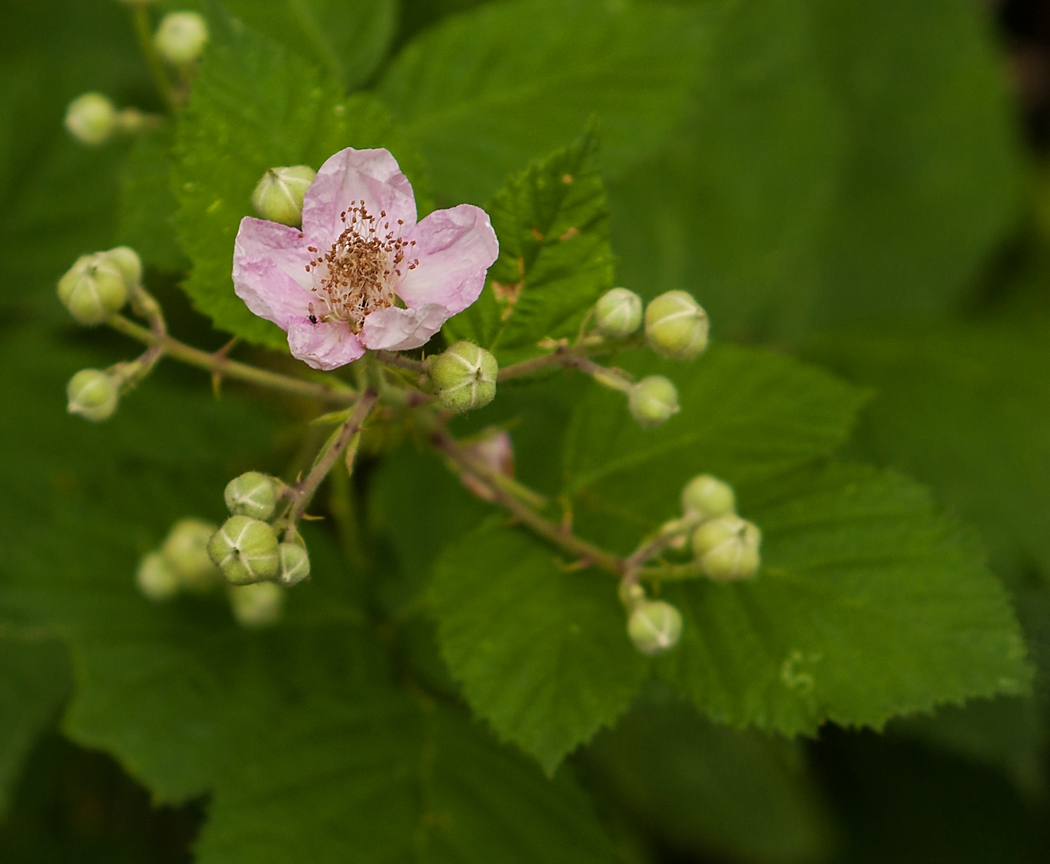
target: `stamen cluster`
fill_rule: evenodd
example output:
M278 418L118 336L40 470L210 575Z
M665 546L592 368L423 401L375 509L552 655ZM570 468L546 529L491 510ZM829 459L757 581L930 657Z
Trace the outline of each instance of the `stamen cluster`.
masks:
M305 269L314 275L314 286L310 289L320 303L308 305L311 321L343 321L355 333L359 333L367 316L377 310L395 306L396 295L394 288L404 271L415 269L419 263L418 258L406 263L406 252L417 243L400 237L403 220L398 220L394 229L389 221L379 222L388 215L382 210L379 218L369 214L364 201L352 200L348 209L340 213L341 222L346 226L327 252L321 254L315 245L306 248L315 255Z

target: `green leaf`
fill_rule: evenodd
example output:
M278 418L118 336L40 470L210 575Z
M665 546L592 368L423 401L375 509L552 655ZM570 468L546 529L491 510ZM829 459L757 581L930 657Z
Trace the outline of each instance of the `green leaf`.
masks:
M250 743L215 795L210 818L197 847L200 864L284 861L301 858L320 863L345 861L350 850L354 861L498 862L570 864L613 861L609 844L589 812L589 804L570 782L545 780L535 766L494 743L458 713L443 708L420 711L409 699L375 694L359 705L308 703L282 720L269 735Z
M825 860L835 840L832 825L798 743L753 732L734 731L705 722L689 704L667 700L662 692L640 702L609 732L602 733L586 753L585 763L596 775L591 785L614 797L643 823L647 831L678 850L698 855L767 864L789 864Z
M321 64L329 75L351 88L362 84L375 70L385 55L394 35L397 18L397 0L223 0L227 9L259 32L285 45L311 61Z
M729 725L751 725L785 734L814 733L822 722L881 727L890 716L927 711L937 704L971 697L1026 693L1031 675L1023 639L1003 588L983 566L980 546L950 522L935 515L928 493L903 477L853 464L802 469L776 481L741 490L741 512L763 529L763 567L755 581L730 585L699 581L665 587L664 596L684 614L683 637L677 649L655 662L659 673L690 696L703 713Z
M249 198L258 181L269 167L302 164L317 168L330 156L344 147L384 146L402 159L404 169L413 175L417 162L400 140L381 105L365 94L343 98L341 86L286 49L243 28L209 50L201 66L188 106L180 116L176 135L174 185L178 206L176 220L181 244L194 267L183 287L199 310L211 316L216 325L250 341L278 348L286 345L285 335L274 325L253 315L234 293L231 275L234 240L242 217L254 215Z
M845 441L865 395L816 368L763 351L716 344L692 367L661 361L646 351L624 356L625 367L640 376L656 373L667 375L678 383L681 411L662 426L646 431L630 420L623 395L592 385L577 407L563 452L568 491L592 508L585 527L626 554L655 523L676 516L680 489L697 473L712 473L736 485L772 476L831 451Z
M11 457L0 464L6 504L0 520L0 613L10 620L47 627L68 641L77 690L63 727L76 742L110 752L163 803L211 794L213 805L200 845L201 860L288 861L289 850L308 850L311 861L345 861L348 848L362 861L388 861L396 855L446 862L502 861L609 862L613 855L584 797L567 777L550 782L527 760L498 746L459 712L393 689L389 662L357 601L355 581L326 532L304 529L314 565L311 580L290 591L282 624L267 631L247 631L234 624L223 594L152 604L134 586L138 556L157 545L173 519L187 514L218 517L223 484L272 431L266 416L228 401L216 405L203 387L191 392L153 375L103 428L64 416L61 388L67 368L76 368L85 353L32 336L5 336L0 359L12 373L0 381L0 395L20 413L0 416L0 430Z
M137 251L146 265L172 271L185 270L187 261L177 243L175 222L176 200L171 188L173 130L170 123L135 140L121 173L117 237L119 243L129 245Z
M1015 581L1035 564L1044 573L1050 572L1050 540L1046 528L1046 514L1050 509L1050 356L1046 349L1048 329L1044 322L1019 327L990 324L952 324L936 328L884 330L877 334L849 332L828 335L809 343L804 351L862 385L874 387L878 394L863 414L857 436L857 448L865 457L903 470L934 486L944 502L980 528L989 545L995 570Z
M977 268L1014 223L1018 198L1020 157L1013 116L983 9L947 0L919 3L897 0L873 4L855 0L806 0L796 3L761 0L734 4L694 94L691 113L662 152L610 185L613 246L622 257L619 281L648 296L671 289L691 290L707 309L719 336L783 340L832 325L878 318L930 316L949 309Z
M657 149L680 115L692 79L707 49L698 14L694 10L653 4L610 4L589 0L518 0L484 7L445 21L414 39L393 62L378 91L414 135L430 164L436 188L451 200L485 201L507 174L574 137L593 113L601 116L606 169L618 171Z
M591 130L573 146L560 150L510 179L487 209L500 244L499 258L489 270L485 288L477 302L446 325L448 339L471 339L494 353L502 366L538 353L537 342L576 336L587 310L613 285L613 259L608 240L608 217L603 186L597 163L598 138Z
M523 530L508 529L493 519L446 550L439 561L430 593L443 655L453 676L462 682L464 693L473 710L491 723L497 734L535 756L551 774L565 755L616 719L627 707L646 671L646 664L628 640L613 578L592 570L571 571L558 553Z
M8 803L8 797L26 756L37 737L56 717L60 707L69 694L71 684L68 657L65 647L55 640L33 638L17 632L0 634L0 820Z

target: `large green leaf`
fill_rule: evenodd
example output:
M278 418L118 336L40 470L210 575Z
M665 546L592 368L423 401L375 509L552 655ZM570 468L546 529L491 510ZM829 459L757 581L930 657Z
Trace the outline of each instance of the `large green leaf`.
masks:
M312 61L321 63L327 72L351 88L367 80L383 58L394 34L397 16L397 0L224 0L225 6L235 15L260 32L286 45Z
M575 137L593 113L601 116L605 167L616 172L658 148L681 114L690 84L706 51L706 33L695 10L647 3L606 4L595 0L518 0L484 7L445 21L412 41L393 62L378 91L418 140L433 172L436 190L450 199L485 202L508 173Z
M377 692L358 705L309 703L285 716L273 731L250 743L215 795L210 821L197 847L200 864L273 861L280 862L301 858L316 862L362 861L469 862L496 861L518 864L612 862L611 850L595 819L588 817L589 803L569 781L548 781L525 758L497 745L458 712L414 704L408 699Z
M1026 693L1031 673L1021 632L1002 586L983 566L981 548L954 524L936 516L926 491L901 476L851 464L804 469L742 494L743 512L763 529L763 567L757 579L748 583L722 584L700 581L666 587L664 596L680 608L685 622L681 645L656 663L659 673L689 695L703 712L733 726L749 724L787 734L813 733L823 721L880 727L891 716L929 710L933 705L972 697Z
M624 617L611 577L592 571L567 571L564 557L522 530L508 529L495 518L447 549L439 561L430 596L437 620L441 650L453 676L462 682L465 695L476 713L490 721L497 734L535 756L548 772L552 772L564 756L625 710L646 671L646 664L626 638Z
M85 361L85 353L35 337L7 335L0 356L12 374L0 383L3 397L20 410L3 418L0 430L11 458L0 464L0 479L9 494L0 525L0 540L7 551L0 566L0 613L21 625L46 626L69 642L77 688L63 727L77 742L110 752L161 801L173 802L211 792L215 806L201 842L201 860L287 861L289 850L308 850L312 861L343 861L349 848L364 861L387 861L402 854L433 861L610 861L611 851L585 800L567 777L550 782L528 761L492 742L460 712L394 690L389 660L358 601L356 582L327 532L305 530L313 562L313 578L288 593L288 609L279 627L254 633L237 627L221 594L152 604L134 586L138 556L158 543L174 518L192 514L221 519L221 490L226 479L272 435L268 416L230 401L215 403L203 386L190 390L154 377L126 400L116 418L100 427L64 415L61 389L66 373Z
M977 267L1011 226L1016 208L1020 161L1012 116L981 8L952 0L865 2L858 0L761 1L735 4L695 94L691 113L662 153L610 185L613 246L622 257L619 281L649 296L675 287L693 292L709 311L716 335L773 339L795 336L832 323L901 316L929 316L949 308Z
M991 549L993 566L1005 576L1016 578L1035 565L1044 573L1050 572L1050 540L1046 528L1046 515L1050 510L1050 354L1045 323L1022 326L993 323L884 331L876 335L851 332L826 335L807 344L806 355L822 361L858 383L875 388L878 394L864 413L857 435L857 447L865 457L903 469L934 486L944 501L981 529Z
M591 507L593 520L607 523L601 534L613 541L617 550L626 553L646 529L675 515L680 490L693 475L709 471L732 483L755 482L830 452L845 441L865 395L814 367L761 351L716 344L691 367L662 361L645 351L623 357L625 366L639 375L662 373L678 382L681 411L657 429L644 430L630 420L623 395L593 385L578 404L565 446L566 488Z
M55 719L64 700L68 697L71 685L68 656L64 646L55 640L43 638L38 634L16 632L0 632L0 820L4 814L10 792L29 749L39 734Z
M250 200L253 189L266 170L275 166L306 164L316 168L341 148L383 146L402 158L405 170L414 175L416 164L399 140L382 106L365 94L344 98L340 84L278 44L238 27L224 41L211 48L203 61L188 106L180 116L176 139L174 185L178 206L176 219L181 245L194 266L184 286L197 308L211 316L217 326L255 342L281 348L286 337L276 326L253 315L234 292L231 275L234 239L242 217L254 214Z
M502 366L541 352L536 343L576 336L588 308L613 284L613 259L608 240L608 217L603 186L597 164L598 137L590 131L580 141L515 175L487 208L500 243L499 257L491 268L480 300L445 325L449 339L471 339L494 353Z

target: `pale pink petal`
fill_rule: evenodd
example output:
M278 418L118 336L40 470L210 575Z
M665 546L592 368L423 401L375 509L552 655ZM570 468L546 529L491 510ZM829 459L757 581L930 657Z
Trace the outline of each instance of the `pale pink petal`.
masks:
M245 216L242 221L235 241L233 279L235 292L254 314L271 321L286 330L290 317L307 315L307 305L312 298L308 291L312 279L305 268L313 256L306 248L298 230L279 224Z
M452 313L446 308L438 304L428 304L415 309L406 309L391 307L373 312L365 319L360 339L370 350L406 350L422 346L437 332Z
M397 234L397 219L403 220L402 231L407 232L416 223L416 210L413 189L390 152L381 149L359 150L348 148L328 158L305 194L302 221L304 234L319 246L329 246L345 227L340 217L353 201L364 201L369 214L378 218L384 210L387 215L383 221Z
M289 320L288 341L291 354L316 369L327 371L340 367L360 358L366 351L356 335L351 332L344 322L333 321L312 323L308 317Z
M406 237L417 242L407 254L409 260L418 259L418 267L406 271L396 290L410 310L426 304L444 305L452 315L461 311L477 300L484 285L486 272L498 256L498 242L488 216L481 208L464 204L450 209L436 211L427 216Z

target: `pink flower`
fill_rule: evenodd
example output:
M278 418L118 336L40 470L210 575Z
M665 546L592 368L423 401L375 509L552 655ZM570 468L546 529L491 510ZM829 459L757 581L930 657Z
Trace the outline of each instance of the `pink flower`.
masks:
M253 313L273 322L286 331L291 354L316 369L331 370L360 358L367 349L403 350L423 346L450 317L472 304L481 293L487 270L498 256L498 242L485 211L467 204L432 213L417 224L413 189L388 150L356 150L348 148L327 159L304 196L302 230L250 217L243 218L235 243L233 274L235 291Z

